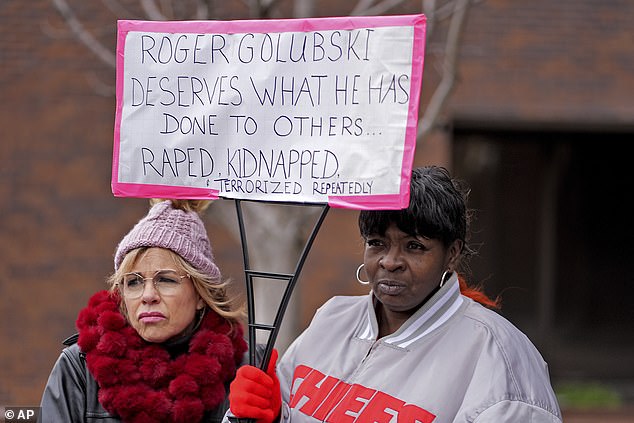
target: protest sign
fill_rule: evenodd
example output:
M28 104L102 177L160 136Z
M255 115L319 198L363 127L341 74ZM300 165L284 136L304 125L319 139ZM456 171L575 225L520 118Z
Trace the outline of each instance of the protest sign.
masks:
M425 19L423 15L264 20L158 22L122 20L118 24L117 65L117 100L113 157L112 189L115 196L213 199L225 198L302 203L326 203L332 206L359 209L396 209L408 206L409 181L414 155L424 51Z

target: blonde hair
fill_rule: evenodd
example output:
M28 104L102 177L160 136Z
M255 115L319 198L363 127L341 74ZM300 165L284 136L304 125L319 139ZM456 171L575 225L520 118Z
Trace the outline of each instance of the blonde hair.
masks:
M151 207L155 205L164 201L171 201L173 209L178 209L190 212L195 212L202 215L212 202L211 200L202 200L180 199L169 199L153 198L149 200Z

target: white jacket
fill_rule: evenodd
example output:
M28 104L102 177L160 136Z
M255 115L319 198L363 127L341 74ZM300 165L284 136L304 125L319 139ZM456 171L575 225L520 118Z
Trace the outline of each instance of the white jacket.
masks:
M527 337L502 316L461 295L456 274L395 333L377 340L378 329L372 294L356 297L334 297L318 310L308 328L290 347L278 363L277 374L280 380L283 402L280 420L294 423L319 421L369 423L376 422L467 423L561 423L561 413L550 383L547 365L537 350Z

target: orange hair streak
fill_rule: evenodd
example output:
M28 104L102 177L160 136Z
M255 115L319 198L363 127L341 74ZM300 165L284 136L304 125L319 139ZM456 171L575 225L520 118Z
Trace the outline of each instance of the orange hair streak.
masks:
M493 299L488 296L483 292L482 288L478 286L474 287L468 285L466 281L462 275L458 275L459 284L460 292L465 296L470 298L486 307L493 309L499 309L501 306L501 302L499 296Z

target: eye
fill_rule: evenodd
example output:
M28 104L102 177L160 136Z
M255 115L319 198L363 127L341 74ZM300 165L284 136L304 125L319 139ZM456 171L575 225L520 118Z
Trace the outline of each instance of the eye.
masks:
M175 284L179 283L180 278L176 275L170 273L164 274L160 274L156 275L155 279L157 283L166 284Z
M124 286L132 288L138 286L143 285L143 280L141 276L135 274L131 274L129 275L124 276L124 281L123 279Z
M379 247L385 244L383 242L381 239L377 238L368 238L366 241L366 245L369 247Z
M416 241L412 241L407 244L408 249L417 250L423 250L423 251L427 249L423 243Z

